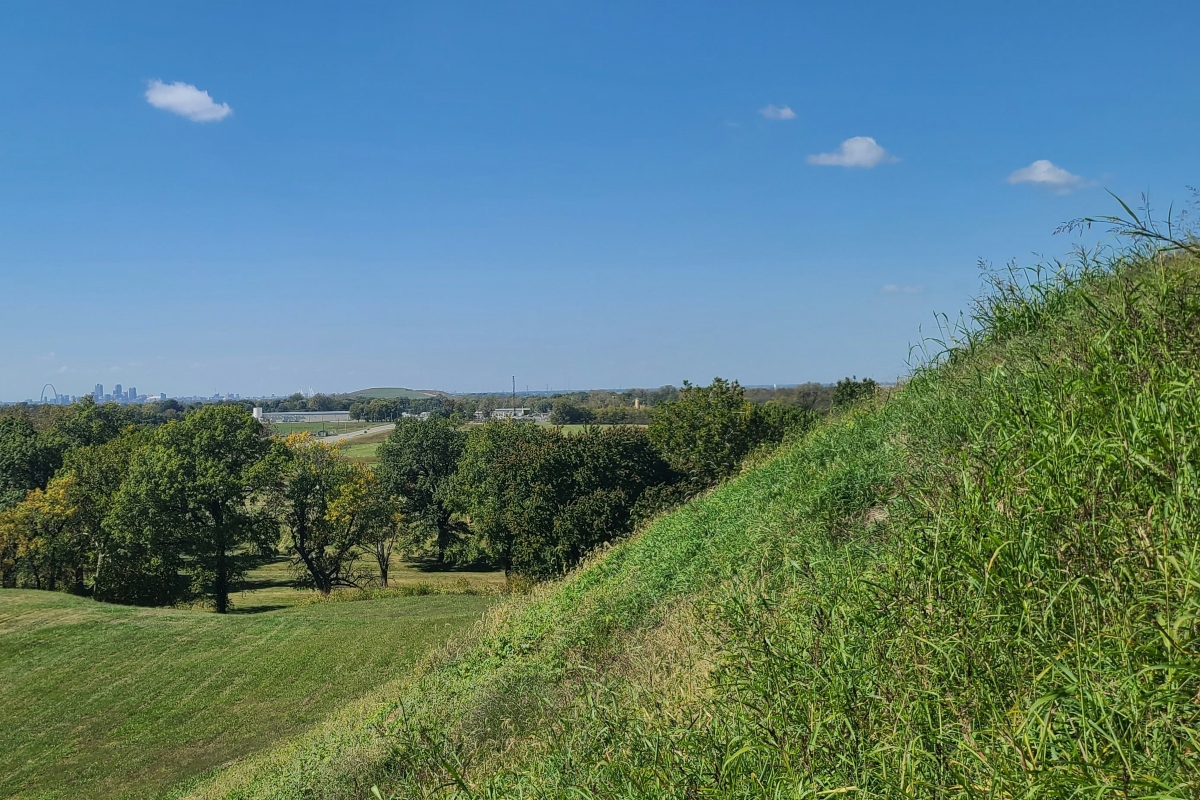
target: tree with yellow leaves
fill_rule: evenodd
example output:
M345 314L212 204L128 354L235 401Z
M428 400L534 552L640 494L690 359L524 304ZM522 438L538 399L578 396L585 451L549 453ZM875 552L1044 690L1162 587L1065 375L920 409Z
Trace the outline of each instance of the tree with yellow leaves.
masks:
M268 507L278 520L287 538L296 571L320 593L326 595L339 586L360 587L363 577L354 570L369 532L377 529L383 512L379 506L379 482L370 470L345 458L336 447L318 441L306 432L291 434L285 441L276 444L263 466L266 476Z

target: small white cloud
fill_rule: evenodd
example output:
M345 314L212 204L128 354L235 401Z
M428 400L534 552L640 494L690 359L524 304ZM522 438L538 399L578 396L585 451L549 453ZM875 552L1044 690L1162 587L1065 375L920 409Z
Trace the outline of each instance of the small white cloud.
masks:
M223 119L232 113L232 109L228 104L215 102L207 92L199 89L193 85L180 82L166 84L159 80L151 80L145 93L146 100L153 106L179 115L196 122L211 122Z
M913 295L922 293L925 288L921 286L888 284L880 287L880 293L887 295Z
M879 145L873 137L858 136L843 141L838 151L807 156L807 162L816 165L870 168L886 163L892 163L899 160Z
M796 118L796 113L788 106L777 106L770 104L758 112L765 118L771 120L791 120Z
M1029 183L1047 188L1058 193L1063 194L1091 185L1089 181L1055 165L1048 160L1042 159L1035 161L1028 166L1014 171L1008 178L1009 184Z

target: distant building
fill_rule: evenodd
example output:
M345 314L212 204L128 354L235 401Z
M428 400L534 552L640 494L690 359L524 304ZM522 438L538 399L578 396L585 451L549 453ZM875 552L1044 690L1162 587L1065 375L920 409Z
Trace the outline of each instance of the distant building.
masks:
M167 397L165 393L160 392L159 397L159 401L162 402L166 401Z
M123 389L121 384L116 384L112 395L115 400L119 401L124 399Z
M93 399L97 402L103 401L104 393L103 384L96 384L93 393Z
M128 391L128 398L130 401L134 401L138 398L138 394L136 388L131 386Z

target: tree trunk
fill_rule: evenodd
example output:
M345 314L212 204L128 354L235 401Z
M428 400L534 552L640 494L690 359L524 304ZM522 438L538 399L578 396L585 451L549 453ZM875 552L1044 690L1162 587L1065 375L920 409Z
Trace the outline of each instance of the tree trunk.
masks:
M217 613L226 613L228 609L228 574L227 557L222 546L221 550L217 555L216 573L214 583L214 593L215 609Z

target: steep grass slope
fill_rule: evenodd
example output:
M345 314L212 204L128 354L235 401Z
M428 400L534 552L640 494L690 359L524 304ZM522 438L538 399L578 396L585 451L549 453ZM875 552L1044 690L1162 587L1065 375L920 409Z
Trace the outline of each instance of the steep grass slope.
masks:
M58 593L0 590L0 798L144 798L232 759L253 753L307 729L330 711L378 685L430 647L469 625L486 608L486 599L462 595L309 605L258 614L221 616L205 612L113 606Z
M387 688L387 701L351 708L296 746L233 767L190 795L197 798L342 798L378 796L537 797L1194 797L1200 782L1200 417L1200 266L1193 260L1131 253L1026 286L1005 285L979 308L977 330L881 404L836 418L770 459L596 558L558 584L499 608L475 632Z

